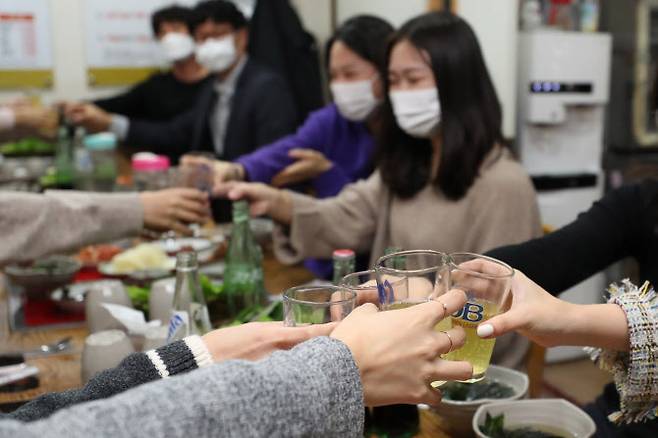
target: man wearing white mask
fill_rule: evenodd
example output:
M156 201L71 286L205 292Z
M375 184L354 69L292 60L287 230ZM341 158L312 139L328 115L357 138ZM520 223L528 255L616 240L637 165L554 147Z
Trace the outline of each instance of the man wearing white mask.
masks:
M67 104L69 111L76 115L76 120L94 130L94 125L108 124L112 117L132 118L153 121L168 121L193 107L199 94L210 80L207 70L197 63L194 54L195 44L191 31L193 13L191 9L179 6L171 6L155 11L151 18L152 31L157 40L162 59L170 68L156 73L124 93L112 97L95 100L92 104Z
M384 99L383 80L385 73L385 52L387 41L394 31L393 27L386 21L374 16L362 15L350 18L339 26L327 43L325 50L327 70L334 102L310 114L294 134L282 138L249 154L244 155L233 161L215 161L215 174L217 185L229 180L244 180L266 183L281 187L294 185L303 189L311 189L319 199L334 196L347 184L368 177L373 169L374 138L372 134L377 123L380 104ZM304 265L318 277L330 279L332 275L332 260L307 259ZM195 156L187 156L183 158L183 164L194 164L204 160Z
M271 142L293 131L296 125L297 114L293 99L284 80L278 74L248 57L247 50L249 32L247 19L232 2L221 0L210 0L198 4L194 9L193 32L196 42L195 56L198 62L210 72L212 79L201 92L193 108L167 123L157 123L136 119L110 118L92 130L110 129L127 145L140 149L147 148L154 152L167 155L176 163L184 153L191 151L208 151L223 159L231 160ZM76 123L75 112L71 116Z

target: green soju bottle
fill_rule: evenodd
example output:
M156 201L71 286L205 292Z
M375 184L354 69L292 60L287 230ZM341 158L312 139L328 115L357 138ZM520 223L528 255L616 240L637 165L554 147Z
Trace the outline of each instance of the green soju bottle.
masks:
M355 254L353 250L349 249L338 249L333 252L333 284L338 285L344 276L349 274L355 272Z
M262 262L263 257L260 247L256 242L252 234L249 223L249 204L245 201L238 201L233 203L233 226L226 258L226 267L224 275L224 288L227 298L230 316L235 316L243 309L263 304L265 299L265 293Z
M66 123L60 123L58 134L55 159L56 179L56 187L63 189L72 189L74 181L74 156L72 132L72 126Z

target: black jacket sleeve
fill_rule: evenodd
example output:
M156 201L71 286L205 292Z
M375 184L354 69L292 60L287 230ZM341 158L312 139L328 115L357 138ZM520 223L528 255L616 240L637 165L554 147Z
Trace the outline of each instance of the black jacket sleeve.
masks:
M197 108L192 109L176 117L171 121L162 122L131 119L127 136L124 143L130 147L139 148L147 148L155 150L159 153L171 156L180 156L193 148L192 144L195 126L199 114Z
M589 210L579 215L577 219L564 227L543 237L519 244L494 249L487 254L504 261L523 272L530 278L552 294L557 294L571 287L626 256L637 254L642 244L643 227L642 222L649 206L645 188L641 185L631 185L611 191L599 201L595 202Z
M76 404L110 397L147 382L162 378L151 359L144 353L134 353L123 360L117 367L103 371L96 375L82 388L56 393L45 394L8 414L0 414L0 420L11 419L26 422L39 420L47 417L56 411ZM195 357L183 339L155 350L169 375L180 374L197 368Z
M153 78L150 78L145 81L138 84L127 91L118 95L112 97L94 100L93 103L107 112L117 114L123 115L130 118L137 117L135 118L143 117L144 113L144 107L143 103L146 98L146 92Z

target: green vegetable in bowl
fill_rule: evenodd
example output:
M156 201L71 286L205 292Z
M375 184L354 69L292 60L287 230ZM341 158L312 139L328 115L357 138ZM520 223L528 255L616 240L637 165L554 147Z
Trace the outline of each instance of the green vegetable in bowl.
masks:
M126 289L134 307L145 312L148 312L148 305L150 293L150 287L126 286ZM223 284L214 284L206 275L200 275L199 278L200 284L205 298L207 302L212 302L216 300L221 296L223 289Z
M54 154L54 146L50 143L45 142L37 138L26 138L14 142L10 142L0 145L0 154L7 156L19 157L23 156L42 155L50 155Z
M136 309L148 312L149 303L150 289L142 287L134 286L126 286L127 293L131 299L133 305Z
M514 389L507 385L492 379L486 378L481 381L472 383L448 382L441 387L441 391L445 400L460 401L472 401L480 399L500 399L512 397L514 394Z
M549 428L542 426L526 426L510 429L505 429L504 424L505 423L504 414L493 416L486 412L485 424L479 426L480 432L486 435L490 438L571 438L571 435L558 430L554 431L548 431Z
M217 284L213 283L209 277L200 273L199 278L199 282L207 302L211 302L217 300L222 295L223 289L223 284Z
M235 318L223 326L232 326L255 321L263 322L268 321L281 321L283 318L283 307L282 302L278 301L265 306L257 305L243 309ZM199 277L199 282L207 304L216 301L223 297L223 284L215 284L208 276L201 274ZM148 312L148 306L150 291L149 287L127 286L125 287L135 309Z
M58 182L57 173L55 169L51 167L46 172L46 173L39 178L39 183L43 189L46 189L56 187Z

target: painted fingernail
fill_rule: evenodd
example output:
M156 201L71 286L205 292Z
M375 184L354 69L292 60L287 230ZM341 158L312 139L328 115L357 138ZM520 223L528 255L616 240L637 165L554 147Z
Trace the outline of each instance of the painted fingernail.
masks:
M490 336L494 333L494 329L493 325L489 324L483 324L477 327L477 335L482 338L485 338Z

